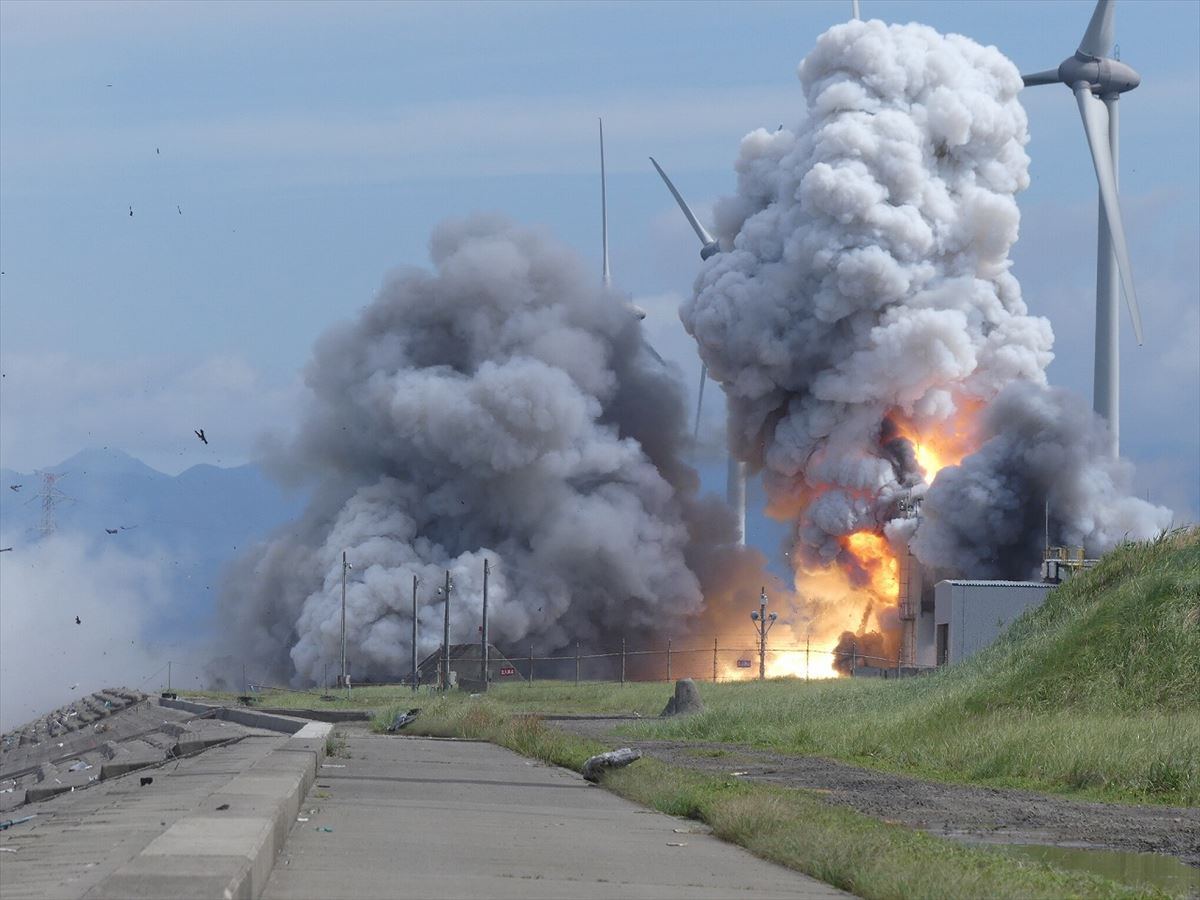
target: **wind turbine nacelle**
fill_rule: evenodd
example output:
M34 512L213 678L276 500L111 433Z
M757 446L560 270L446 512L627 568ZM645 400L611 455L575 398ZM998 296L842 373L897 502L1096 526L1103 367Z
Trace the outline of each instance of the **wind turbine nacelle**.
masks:
M1119 94L1136 88L1140 83L1140 75L1131 67L1117 60L1106 58L1094 58L1078 53L1062 62L1058 69L1058 76L1061 81L1071 87L1081 82L1086 83L1094 93L1102 97L1107 94Z
M643 320L646 318L647 314L646 310L635 304L631 303L627 303L626 306L627 311L631 313L637 320Z
M703 262L712 256L720 252L721 248L718 242L714 240L704 245L699 253Z

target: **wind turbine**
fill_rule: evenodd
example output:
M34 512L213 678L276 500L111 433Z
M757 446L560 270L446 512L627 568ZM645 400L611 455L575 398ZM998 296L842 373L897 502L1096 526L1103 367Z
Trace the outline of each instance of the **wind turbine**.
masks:
M739 545L745 545L746 507L746 486L747 476L745 463L738 461L731 452L727 461L727 501L737 516L737 541ZM721 250L719 243L702 225L659 164L650 156L651 161L701 242L700 259L706 260ZM702 362L699 386L695 430L698 435L705 383L707 379L707 366Z
M602 248L603 254L602 283L606 289L611 288L611 278L608 245L606 182L603 125L602 118L599 118L599 129L601 182L602 206ZM631 302L626 302L626 307L637 319L644 320L647 314L645 310ZM665 365L665 361L643 336L643 343L659 363Z
M1111 436L1111 451L1115 457L1119 451L1119 295L1123 288L1138 346L1143 344L1141 320L1134 287L1118 193L1119 123L1118 96L1139 86L1141 76L1129 66L1110 56L1114 43L1113 0L1099 0L1077 51L1055 69L1022 76L1025 86L1065 83L1075 94L1099 185L1099 215L1097 253L1097 286L1093 409L1107 420Z

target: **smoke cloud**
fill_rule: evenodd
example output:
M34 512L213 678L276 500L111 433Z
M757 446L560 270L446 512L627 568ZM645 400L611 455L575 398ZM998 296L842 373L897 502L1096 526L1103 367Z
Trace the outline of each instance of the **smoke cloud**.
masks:
M1048 320L1029 314L1008 257L1020 226L1016 194L1028 185L1027 118L1017 99L1023 84L1017 70L997 49L923 26L855 21L829 29L798 68L807 116L791 130L752 132L741 143L736 194L719 202L715 214L724 252L708 259L680 316L732 402L731 442L737 455L762 471L775 515L796 521L794 563L799 570L839 564L865 583L844 538L857 531L887 532L897 543L911 536L917 521L906 516L922 500L922 521L911 549L928 566L968 576L1026 577L1037 567L1044 502L1050 500L1053 538L1102 552L1124 537L1144 538L1168 524L1170 512L1127 496L1128 466L1107 457L1105 426L1081 402L1045 386L1053 336ZM925 449L947 463L930 486L919 456Z
M490 635L501 646L535 641L541 650L600 645L615 635L652 633L668 621L680 628L703 611L701 575L721 559L734 558L732 518L720 503L698 498L696 474L680 461L686 440L683 394L678 379L650 354L624 298L603 288L570 251L544 236L502 220L480 217L443 224L431 237L432 272L408 270L393 276L356 320L330 330L319 342L305 376L310 395L294 442L274 452L274 465L289 476L318 484L316 497L302 520L236 563L222 595L221 614L233 642L229 662L252 659L257 679L286 678L311 684L339 666L343 549L354 567L346 586L346 627L353 678L393 679L409 671L412 576L418 576L418 645L422 655L441 645L443 602L435 593L448 569L452 574L451 643L478 641L484 559L494 566L488 583Z

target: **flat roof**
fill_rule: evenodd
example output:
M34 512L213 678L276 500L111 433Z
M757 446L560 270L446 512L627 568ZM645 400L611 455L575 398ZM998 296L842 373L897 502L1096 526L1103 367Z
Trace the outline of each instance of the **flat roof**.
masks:
M1050 589L1059 586L1054 582L1032 581L981 580L945 579L936 583L941 584L945 583L960 586L983 587L1021 587Z

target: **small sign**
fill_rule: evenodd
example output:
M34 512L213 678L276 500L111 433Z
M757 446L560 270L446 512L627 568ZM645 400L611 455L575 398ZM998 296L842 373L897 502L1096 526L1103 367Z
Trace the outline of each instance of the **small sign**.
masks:
M749 659L737 659L737 668L752 668L752 661Z
M515 667L511 666L501 666L499 669L499 674L501 677L512 676L516 674Z

